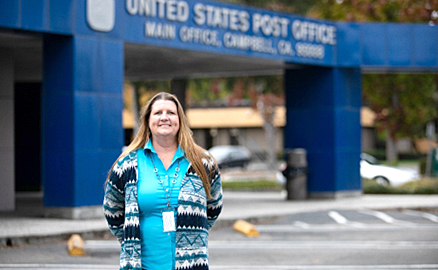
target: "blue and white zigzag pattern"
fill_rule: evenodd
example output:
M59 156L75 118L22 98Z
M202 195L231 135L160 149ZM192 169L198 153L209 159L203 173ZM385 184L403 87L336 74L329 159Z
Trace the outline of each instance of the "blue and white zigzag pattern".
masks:
M208 270L208 231L213 225L222 209L222 190L220 174L216 169L211 179L211 198L207 198L202 181L190 166L184 177L178 200L175 263L175 270ZM110 230L117 238L121 242L120 269L141 269L141 245L137 189L138 173L136 152L132 152L119 161L111 173L106 189L103 208ZM214 168L214 162L209 159L203 159L204 165L208 172Z

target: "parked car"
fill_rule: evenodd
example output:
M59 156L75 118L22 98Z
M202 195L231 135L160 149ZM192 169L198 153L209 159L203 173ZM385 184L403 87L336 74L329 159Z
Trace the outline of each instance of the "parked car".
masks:
M285 175L287 166L286 162L282 161L279 166L279 170L276 173L276 181L279 185L284 186L286 185L287 179Z
M211 153L218 163L219 168L226 168L237 167L246 168L251 160L251 155L249 151L245 147L241 146L222 145L220 146L216 146L209 149L210 154Z
M361 177L374 180L378 183L383 185L387 185L398 186L411 181L415 181L420 179L420 174L414 170L410 169L401 169L393 167L386 166L381 164L376 158L366 153L362 153L360 157L361 157L360 166L360 173Z
M393 167L383 165L374 157L366 153L362 153L360 157L361 157L360 166L360 174L362 178L372 179L378 183L383 185L387 185L398 186L411 181L415 181L420 179L420 174L414 170L410 169L401 169ZM281 185L285 185L286 181L286 177L284 175L284 171L286 167L286 163L281 163L279 170L276 174L276 178L277 182Z

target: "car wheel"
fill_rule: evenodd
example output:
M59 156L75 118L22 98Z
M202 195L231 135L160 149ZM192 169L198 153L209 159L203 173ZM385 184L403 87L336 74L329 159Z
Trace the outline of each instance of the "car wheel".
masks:
M379 184L382 185L386 186L390 184L389 183L388 179L382 176L378 176L374 178L374 181Z

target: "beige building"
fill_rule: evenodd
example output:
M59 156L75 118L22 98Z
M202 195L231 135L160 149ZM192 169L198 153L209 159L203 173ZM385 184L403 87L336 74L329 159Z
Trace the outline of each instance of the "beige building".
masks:
M264 159L268 150L268 144L263 127L263 119L258 110L250 107L229 107L227 108L195 108L187 109L186 114L195 139L198 144L207 149L213 146L220 145L242 145L248 148L253 154L257 155L260 159ZM361 140L363 150L369 150L374 148L376 142L374 126L375 113L369 107L361 107L361 116L362 136ZM286 122L286 110L284 106L277 106L274 119L275 133L275 149L277 153L282 153L283 149L283 128ZM124 111L123 125L126 131L134 128L134 119L130 113Z

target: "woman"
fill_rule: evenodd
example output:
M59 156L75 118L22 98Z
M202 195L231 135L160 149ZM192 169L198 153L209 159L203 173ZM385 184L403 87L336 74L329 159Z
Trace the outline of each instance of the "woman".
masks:
M163 92L156 95L146 104L141 114L139 131L133 141L123 152L110 170L107 180L104 202L104 212L111 231L117 238L121 244L120 269L146 269L150 270L183 269L208 269L208 232L216 220L222 209L222 190L219 170L213 158L193 141L192 134L180 103L175 96Z

